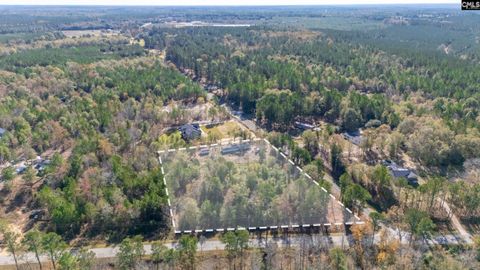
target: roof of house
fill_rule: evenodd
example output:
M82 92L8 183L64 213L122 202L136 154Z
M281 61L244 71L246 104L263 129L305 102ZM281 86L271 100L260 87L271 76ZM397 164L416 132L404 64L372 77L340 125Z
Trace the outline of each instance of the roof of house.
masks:
M294 123L296 127L303 129L311 129L315 128L315 125L310 124L308 123L297 121Z
M343 137L348 140L352 143L356 145L360 145L362 141L362 137L359 131L355 131L353 132L346 132L342 133Z
M187 124L180 126L178 129L178 130L183 133L181 134L189 137L192 136L199 136L201 135L201 131L199 125L193 124Z
M409 179L417 178L417 175L411 170L407 168L400 167L394 163L392 163L392 165L387 166L387 167L395 178L403 177Z
M0 129L0 134L3 134L7 131L5 129L1 128Z
M409 170L405 168L392 167L394 168L390 168L390 170L392 173L394 177L406 177L410 174L410 170Z

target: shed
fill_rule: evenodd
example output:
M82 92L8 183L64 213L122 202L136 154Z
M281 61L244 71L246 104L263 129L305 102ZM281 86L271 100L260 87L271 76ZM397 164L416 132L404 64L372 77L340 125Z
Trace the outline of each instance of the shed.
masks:
M251 148L249 144L238 144L234 145L225 147L221 150L221 153L222 155L231 154L241 153L250 149Z

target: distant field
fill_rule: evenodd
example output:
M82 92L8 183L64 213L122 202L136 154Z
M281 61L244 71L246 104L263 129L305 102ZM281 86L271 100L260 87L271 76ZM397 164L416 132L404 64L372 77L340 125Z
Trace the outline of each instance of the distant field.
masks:
M202 131L210 137L218 139L231 138L236 137L242 129L241 128L235 121L228 121L221 124L212 126L201 126Z
M79 37L87 35L99 36L102 35L118 35L119 33L118 31L98 30L66 30L61 32L67 37Z
M386 26L380 21L362 18L358 17L336 16L329 16L327 17L312 17L314 18L306 17L276 17L272 19L272 21L267 23L281 27L292 26L310 29L322 29L345 30L367 30L380 29Z
M7 43L13 40L29 40L38 38L45 34L46 33L15 33L13 34L0 34L0 43Z

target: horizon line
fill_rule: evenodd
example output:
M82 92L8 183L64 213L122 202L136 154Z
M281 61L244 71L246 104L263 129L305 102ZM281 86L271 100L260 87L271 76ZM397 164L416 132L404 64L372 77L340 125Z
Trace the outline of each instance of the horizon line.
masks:
M457 6L457 3L447 2L434 2L436 3L429 2L407 3L398 2L376 3L367 3L341 3L329 4L325 3L313 4L247 4L197 4L193 5L189 4L165 5L161 4L114 4L116 3L108 4L96 4L92 3L88 4L81 4L75 3L67 4L39 4L35 3L27 4L5 3L0 3L0 7L15 7L13 6L22 7L34 6L43 7L41 6L48 7L95 7L292 7L325 6L394 6L400 6L429 5L433 6L442 5L448 5Z

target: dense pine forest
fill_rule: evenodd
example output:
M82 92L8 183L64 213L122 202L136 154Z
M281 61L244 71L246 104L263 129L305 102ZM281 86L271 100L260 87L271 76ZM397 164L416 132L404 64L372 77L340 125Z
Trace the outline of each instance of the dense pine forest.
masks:
M480 257L479 219L480 209L480 35L478 14L459 11L456 6L419 6L331 7L209 7L14 7L0 6L0 252L0 263L10 255L17 269L75 269L238 269L478 269ZM221 158L205 162L213 172L197 187L192 179L199 176L200 161L187 154L165 162L174 173L165 173L157 152L253 138L264 139L340 203L366 222L362 225L341 224L341 229L293 229L281 231L243 230L236 223L241 212L256 212L260 220L290 220L301 214L296 208L318 207L318 212L310 213L308 220L323 215L318 222L327 223L327 194L290 179L280 166L258 149L260 158L240 166ZM236 230L209 235L194 232L183 236L176 234L165 176L174 189L169 192L189 194L188 199L175 201L173 210L186 211L179 226L236 226ZM199 139L186 138L178 127L194 123L202 126ZM119 246L113 255L96 261L92 247ZM218 242L223 250L207 250ZM248 245L261 238L261 245Z

